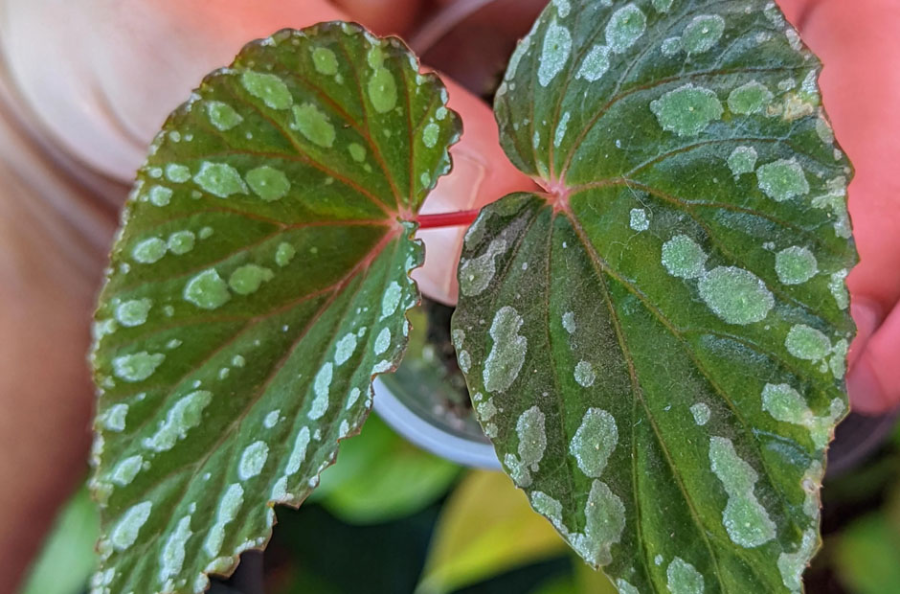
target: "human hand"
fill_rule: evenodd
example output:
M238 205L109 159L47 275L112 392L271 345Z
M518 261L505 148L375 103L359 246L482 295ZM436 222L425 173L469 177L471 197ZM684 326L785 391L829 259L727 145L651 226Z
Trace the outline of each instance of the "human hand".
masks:
M38 138L37 147L12 134L5 136L0 169L8 186L0 192L0 333L0 449L11 459L0 463L0 481L15 482L0 493L0 559L6 567L0 574L0 590L12 589L62 499L83 476L93 395L85 360L91 309L122 199L150 140L166 116L209 70L228 63L244 43L286 26L301 27L323 20L355 18L378 33L408 33L424 0L233 0L209 3L198 0L162 0L124 5L112 0L87 0L77 4L34 0L0 7L0 44L10 66L7 84L18 97L19 116ZM848 279L859 335L851 349L849 383L854 410L881 412L900 404L900 371L891 368L900 350L900 263L900 213L895 200L900 183L888 164L900 144L889 132L900 130L900 116L892 110L900 88L900 74L892 67L900 57L900 42L894 39L900 11L894 0L871 0L851 6L843 0L778 0L826 66L821 81L825 103L840 142L858 170L850 190L850 209L862 261ZM445 212L479 207L508 193L534 185L510 166L499 146L491 108L450 82L450 105L462 115L467 133L453 150L455 169L430 196L424 212ZM462 229L423 231L429 259L416 276L424 293L450 303L456 301L455 267L445 257L459 255ZM23 124L0 123L0 133L17 132ZM60 30L53 31L47 17L49 7Z
M0 560L0 591L13 591L59 507L86 471L94 393L86 361L91 313L121 205L150 142L169 112L183 101L206 73L230 62L246 41L266 36L283 27L301 27L332 19L357 20L378 33L405 33L414 26L421 0L224 0L158 0L123 3L112 0L85 0L79 3L35 0L0 4L0 48L8 71L0 71L0 252L0 454ZM507 162L498 145L496 126L489 106L450 82L450 106L462 115L468 131L452 151L457 168L429 198L426 210L438 211L477 207L530 183ZM425 293L448 301L455 292L454 272L432 260L416 274ZM428 245L459 247L462 231L434 230ZM446 258L446 253L432 251L429 256Z

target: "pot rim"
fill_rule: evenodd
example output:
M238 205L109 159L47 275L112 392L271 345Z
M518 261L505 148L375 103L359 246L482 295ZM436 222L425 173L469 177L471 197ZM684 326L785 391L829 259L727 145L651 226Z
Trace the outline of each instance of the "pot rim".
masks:
M499 471L501 467L493 446L489 443L464 438L439 427L418 415L400 401L383 383L376 379L373 383L373 400L375 412L396 432L415 445L438 456L465 466L481 469Z

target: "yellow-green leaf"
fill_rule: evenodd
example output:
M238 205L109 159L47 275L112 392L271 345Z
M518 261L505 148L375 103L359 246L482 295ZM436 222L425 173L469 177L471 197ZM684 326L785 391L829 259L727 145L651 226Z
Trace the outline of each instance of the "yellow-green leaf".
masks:
M507 478L500 473L474 470L458 487L447 503L438 522L424 572L417 591L427 593L447 593L478 582L516 567L564 553L565 546L551 526L531 510L524 495L509 485Z

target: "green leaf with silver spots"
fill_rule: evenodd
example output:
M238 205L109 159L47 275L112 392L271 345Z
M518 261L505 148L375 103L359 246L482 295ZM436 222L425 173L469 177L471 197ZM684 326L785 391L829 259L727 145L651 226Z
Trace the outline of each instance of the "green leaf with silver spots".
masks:
M819 492L827 442L847 407L844 377L846 351L854 330L843 279L856 261L844 199L851 170L831 133L816 84L820 66L773 3L759 0L554 1L515 51L495 104L503 146L513 162L547 191L511 195L485 208L468 233L459 272L461 295L453 326L458 352L467 359L467 381L477 413L507 472L587 563L605 570L622 592L780 592L801 590L801 574L818 546Z
M317 485L319 473L334 460L339 440L357 433L370 409L372 377L395 369L407 343L406 310L418 303L418 290L407 274L422 263L423 253L411 223L435 181L449 169L448 148L461 132L458 117L446 108L447 93L435 76L419 74L417 61L398 39L377 39L355 25L332 23L301 31L286 30L244 48L231 66L209 75L187 103L173 113L154 142L127 206L97 311L93 362L99 390L92 489L102 508L101 566L92 583L96 591L203 591L211 573L231 573L242 550L263 547L271 534L274 503L300 504Z

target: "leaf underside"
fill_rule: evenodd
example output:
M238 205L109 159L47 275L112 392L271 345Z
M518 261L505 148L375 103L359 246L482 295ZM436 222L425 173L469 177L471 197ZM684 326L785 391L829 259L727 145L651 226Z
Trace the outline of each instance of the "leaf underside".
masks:
M659 0L612 1L555 0L516 50L494 106L509 158L548 191L511 195L485 208L468 233L459 272L461 297L453 322L454 339L478 416L507 472L587 563L604 569L622 592L799 592L802 572L818 546L819 492L827 443L847 406L844 376L846 349L854 332L843 279L856 260L844 201L850 170L822 111L816 80L820 66L774 4L761 1Z
M447 93L435 76L419 74L417 61L398 39L377 39L357 25L330 23L301 31L285 30L244 48L231 67L210 74L188 102L174 112L155 141L129 201L97 312L93 361L99 394L92 490L102 507L101 566L92 583L95 591L203 591L210 573L229 574L243 549L264 547L272 530L275 503L299 504L315 488L320 471L333 462L340 439L357 433L370 409L372 376L395 369L407 343L408 324L404 312L418 302L418 291L407 273L422 263L423 253L410 223L436 180L450 168L447 148L459 137L459 118L445 107Z

